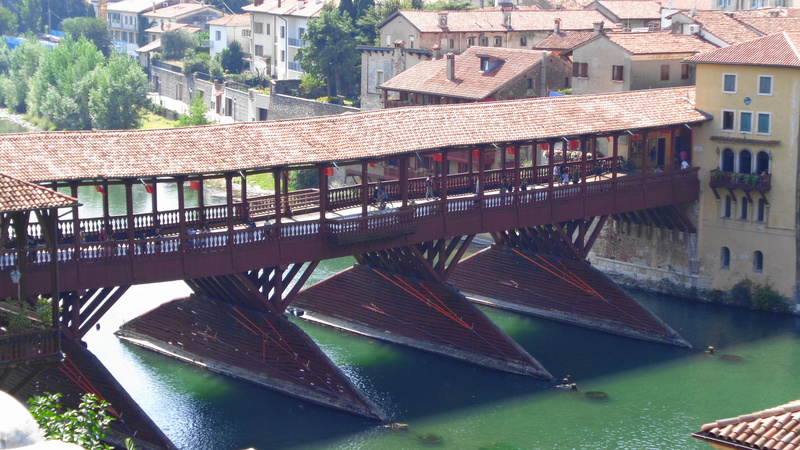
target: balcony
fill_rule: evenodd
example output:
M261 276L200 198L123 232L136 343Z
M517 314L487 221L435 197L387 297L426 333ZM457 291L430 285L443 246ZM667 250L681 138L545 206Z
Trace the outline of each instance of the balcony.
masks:
M295 38L288 38L288 45L292 47L296 47L300 48L308 46L308 42L304 40Z
M747 174L728 172L724 172L717 170L710 171L710 187L713 189L717 188L738 189L749 191L768 192L771 188L771 174Z

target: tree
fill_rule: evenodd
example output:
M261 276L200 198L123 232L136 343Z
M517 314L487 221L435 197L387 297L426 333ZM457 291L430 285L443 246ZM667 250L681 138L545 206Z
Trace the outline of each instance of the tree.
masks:
M7 8L0 6L0 35L8 35L12 34L16 31L17 27L17 17L12 11Z
M239 14L244 13L242 7L254 2L251 0L213 0L205 2L216 8L234 14Z
M11 53L9 68L7 77L2 78L2 90L4 103L11 110L18 113L22 113L27 110L26 97L28 94L30 83L40 64L47 50L41 45L33 40L26 40Z
M356 8L352 0L340 0L338 8L341 12L348 14L353 22L356 18L357 13Z
M385 20L397 11L401 9L411 9L410 3L399 0L388 0L380 4L370 6L356 22L356 27L358 31L358 43L361 45L380 45L381 43L377 31L377 25Z
M69 39L62 42L44 56L31 84L31 90L28 96L28 105L30 112L47 119L60 129L77 130L90 130L92 123L88 108L89 93L92 86L92 72L104 62L103 54L89 41L83 37L76 41Z
M162 47L162 58L165 60L182 60L186 55L187 51L195 49L198 45L199 41L196 36L180 29L173 31L169 31L163 34L161 39Z
M77 410L64 409L61 404L61 394L51 394L47 393L43 396L39 396L29 399L30 412L41 428L46 439L55 439L70 443L74 443L90 450L111 448L101 441L110 432L110 423L115 419L110 415L111 411L109 404L103 400L98 400L93 394L84 394Z
M80 37L84 37L93 43L102 52L105 57L109 57L112 49L112 45L109 33L106 24L100 19L83 17L65 19L62 23L63 30L66 35L77 41Z
M96 68L92 78L93 86L89 96L88 110L92 123L92 127L96 129L126 129L137 128L141 120L141 114L147 102L147 77L138 62L126 55L118 52L114 52L103 67Z
M18 14L20 19L19 23L20 31L36 33L41 31L42 8L40 0L20 0L19 5L19 10Z
M246 68L246 64L244 60L245 55L241 48L241 46L238 41L233 41L231 44L220 52L219 61L223 69L227 72L239 74Z
M188 114L181 114L178 119L178 127L205 125L213 123L206 116L208 109L203 102L202 98L198 93L189 105Z
M79 17L89 17L87 5L85 1L81 0L40 0L42 3L42 20L43 24L47 25L50 30L63 30L62 25L62 20L65 19Z
M349 16L326 3L319 17L311 19L308 24L308 30L304 37L308 45L298 50L297 59L304 71L315 75L326 82L329 96L346 95L356 92L358 83L357 78L359 74L357 69L360 62L360 57L356 49L355 30Z
M439 0L433 3L429 3L425 4L424 9L427 10L470 10L475 8L468 2L466 2L459 0Z

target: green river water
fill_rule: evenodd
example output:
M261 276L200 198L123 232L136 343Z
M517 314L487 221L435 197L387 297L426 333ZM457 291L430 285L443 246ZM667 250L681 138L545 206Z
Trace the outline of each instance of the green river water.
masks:
M171 440L181 449L299 448L352 449L700 449L712 447L689 436L705 423L767 408L800 398L800 318L683 301L677 298L637 292L632 294L694 345L695 349L682 349L605 334L550 321L487 308L481 309L556 377L570 376L579 386L578 392L555 389L550 383L496 371L308 323L293 318L392 420L410 425L406 432L387 429L374 422L314 405L195 367L119 342L112 334L120 324L171 299L189 294L189 289L181 281L132 287L100 322L101 327L87 335L88 345ZM322 262L309 283L316 282L356 262L352 258ZM80 198L88 214L99 209L99 193L81 189ZM582 395L587 391L604 391L609 398L591 400ZM136 191L136 203L146 210L148 194ZM167 208L174 200L159 191L160 208ZM741 362L724 361L725 354L740 356ZM718 349L713 356L702 352L710 344ZM112 214L118 201L112 191Z

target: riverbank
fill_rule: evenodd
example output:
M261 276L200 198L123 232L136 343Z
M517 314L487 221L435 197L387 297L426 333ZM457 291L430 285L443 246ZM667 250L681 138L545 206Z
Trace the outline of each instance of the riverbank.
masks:
M0 108L0 120L4 120L25 128L31 131L38 131L38 128L32 123L24 119L25 118L21 115L10 113L7 108Z

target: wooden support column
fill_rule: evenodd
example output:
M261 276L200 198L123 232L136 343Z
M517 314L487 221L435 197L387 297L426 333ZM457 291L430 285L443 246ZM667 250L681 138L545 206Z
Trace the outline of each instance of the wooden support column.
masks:
M281 167L276 167L273 172L274 184L274 206L275 224L280 225L282 219L281 188L283 175L283 171Z
M318 172L319 196L319 219L321 223L325 223L328 206L328 180L329 176L326 173L327 167L323 165L319 165L317 168Z
M18 298L20 302L27 301L27 276L28 250L27 239L28 235L27 231L30 218L29 211L13 212L13 225L16 237L16 249L17 269L20 273L20 277L18 283Z
M614 181L617 177L618 169L619 163L618 165L619 145L619 135L615 134L612 138L612 178Z
M226 195L226 204L227 218L226 222L228 239L227 240L227 247L231 248L233 244L234 218L233 191L232 181L233 177L233 173L225 173Z
M367 164L366 159L361 162L361 176L362 204L362 210L361 215L365 218L368 214L368 206L371 202L371 196L369 192Z
M74 249L73 252L73 258L76 260L80 258L80 246L83 238L81 228L79 214L79 207L75 205L72 209L73 240ZM74 198L78 198L78 189L77 182L70 182L70 195Z
M109 228L110 222L109 192L109 187L108 180L104 179L102 183L102 189L103 191L101 196L102 198L103 215L102 228L104 235Z
M151 204L152 218L152 222L154 226L160 222L158 218L158 181L154 177L153 182L153 191L151 195Z
M519 200L521 191L520 164L520 157L521 147L519 144L515 144L509 147L514 150L514 165L512 185L514 190L514 200L515 204L519 204Z
M483 162L484 158L483 148L478 148L480 149L474 150L478 152L478 177L476 193L482 199L485 189L485 175L484 166Z
M670 133L670 141L667 147L668 152L665 158L665 165L673 169L671 170L680 169L680 162L675 151L676 130L675 126L669 129ZM678 164L674 164L677 160Z
M447 205L446 204L448 189L449 166L449 162L448 158L449 154L449 149L442 149L442 177L441 181L439 185L439 193L438 193L443 205ZM446 212L446 208L442 210ZM445 214L445 221L447 217Z
M250 221L250 217L249 204L247 196L247 183L246 176L243 170L239 172L241 179L241 196L240 194L241 202L243 223L247 225Z
M401 196L401 206L406 207L408 203L408 177L409 179L408 170L408 156L401 156L399 160L399 165L398 169L400 174L399 185L400 192Z
M199 186L197 191L198 213L198 217L199 225L202 229L206 227L206 214L204 196L204 176L200 175L197 181Z
M289 173L288 169L284 171L283 170L284 182L282 186L283 188L283 195L285 199L283 203L284 215L288 218L292 217L291 203L289 197Z
M128 244L128 258L133 258L133 253L135 234L134 212L132 188L134 180L130 179L124 180L126 207L127 236Z
M581 184L585 184L587 182L589 173L593 171L589 169L587 162L587 153L589 149L588 143L588 139L585 137L580 138L581 160ZM593 153L594 160L596 163L596 152ZM594 167L594 165L591 166Z
M555 149L555 143L551 141L547 141L548 149L548 168L547 172L548 184L548 189L551 191L554 185Z
M185 177L181 176L176 178L176 184L178 197L179 223L179 234L183 243L185 241L187 234L186 220L185 207L185 202L184 185ZM183 248L185 252L185 245ZM133 251L133 248L130 250Z

